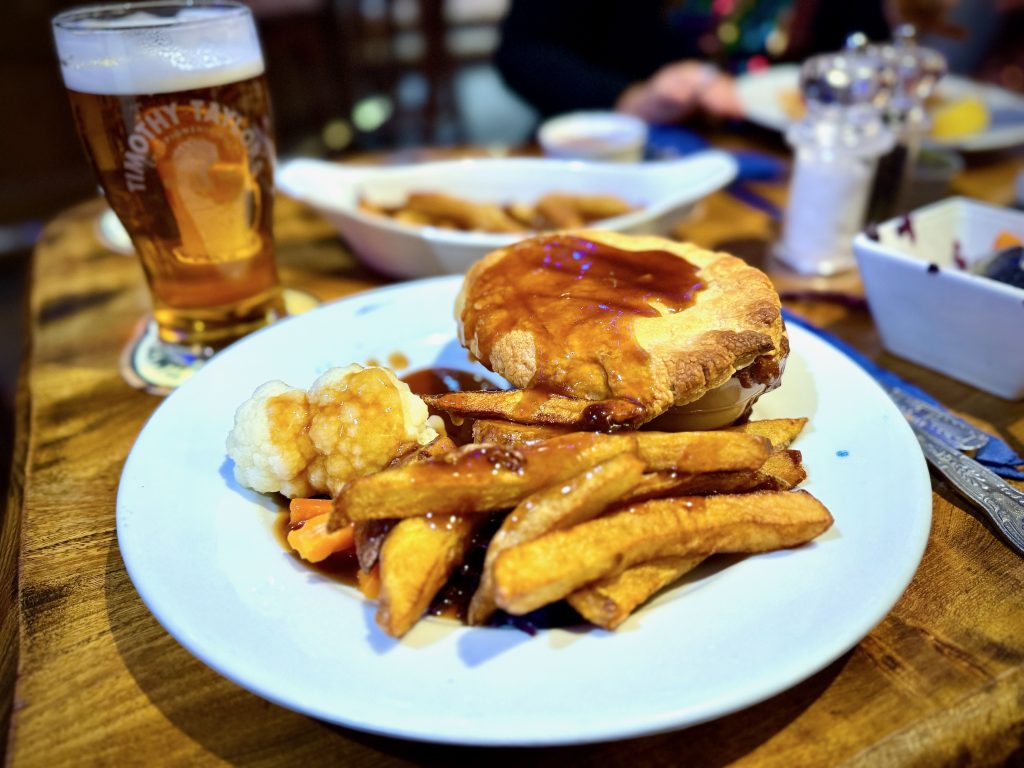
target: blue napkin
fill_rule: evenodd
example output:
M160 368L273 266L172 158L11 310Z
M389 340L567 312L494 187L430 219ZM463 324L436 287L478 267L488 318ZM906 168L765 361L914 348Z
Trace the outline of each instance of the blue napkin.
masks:
M654 159L661 159L686 156L709 148L710 144L698 134L680 126L668 125L650 125L646 149L647 157ZM787 173L787 163L771 155L749 150L727 150L737 162L739 167L737 179L741 181L761 181L770 182L783 180Z
M800 326L826 341L844 353L877 380L887 386L900 389L945 411L945 407L926 392L879 365L835 336L784 309L783 316L787 323ZM1024 479L1024 471L1018 470L1018 465L1024 465L1024 459L1020 456L1008 445L996 436L990 436L989 440L977 453L974 458L997 474L1007 478Z
M738 176L726 190L738 199L776 219L782 219L782 212L778 207L749 188L745 183L749 181L774 182L783 180L787 173L786 163L775 156L747 150L729 151L738 164ZM708 148L709 144L703 137L683 127L671 125L650 125L645 155L652 159L663 159L673 157L682 157Z

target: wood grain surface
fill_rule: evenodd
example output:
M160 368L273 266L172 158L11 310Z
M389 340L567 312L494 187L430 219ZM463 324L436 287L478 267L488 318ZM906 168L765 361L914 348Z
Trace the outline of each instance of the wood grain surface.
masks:
M687 730L609 744L541 750L490 750L426 745L358 733L289 712L254 696L205 667L167 635L143 605L125 573L115 537L115 501L120 471L136 436L160 399L131 389L118 374L118 355L149 301L136 259L112 253L96 242L93 229L102 204L97 200L68 211L47 227L36 251L31 283L28 345L19 396L15 466L0 538L0 690L7 763L14 765L327 765L372 766L506 764L552 766L591 764L606 766L991 765L1024 764L1024 563L994 537L987 524L944 482L934 476L934 523L920 571L891 613L856 647L799 685L749 709ZM999 432L1019 450L1024 442L1024 403L1010 404L883 353L866 309L806 299L788 306L833 331L987 429ZM276 213L281 278L326 300L385 282L359 264L321 220L294 202L281 200ZM723 193L711 197L680 227L680 234L761 262L777 227L769 218ZM986 158L957 181L963 190L1006 203L1020 155ZM780 289L797 292L823 286L777 273ZM761 184L756 190L781 203L786 189Z

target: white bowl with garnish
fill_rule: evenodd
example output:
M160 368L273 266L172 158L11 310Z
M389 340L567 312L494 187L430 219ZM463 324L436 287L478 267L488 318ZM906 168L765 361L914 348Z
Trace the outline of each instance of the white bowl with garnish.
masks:
M469 200L502 204L536 201L548 193L561 192L578 195L616 195L635 209L627 213L594 223L591 227L626 233L666 235L697 201L731 182L737 174L736 160L722 151L704 151L679 160L639 163L594 163L543 158L489 158L434 162L401 166L349 165L302 158L284 163L277 171L276 184L281 191L314 207L331 222L361 260L380 272L403 279L463 273L468 266L491 251L527 237L532 233L493 233L451 230L432 226L415 226L360 209L361 200L380 206L400 205L411 192L440 192Z
M975 273L976 267L995 251L1014 241L1024 242L1024 212L990 205L955 196L880 225L875 233L862 233L855 238L854 248L869 305L887 351L1011 401L1024 398L1024 289Z

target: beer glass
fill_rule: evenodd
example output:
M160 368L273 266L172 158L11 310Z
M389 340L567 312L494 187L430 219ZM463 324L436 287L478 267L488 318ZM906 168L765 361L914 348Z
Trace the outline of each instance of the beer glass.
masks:
M108 201L128 233L141 260L150 290L159 345L192 356L202 356L285 314L273 255L272 220L274 151L271 120L262 54L251 13L244 5L226 0L159 1L87 6L59 14L52 22L63 78L86 153Z

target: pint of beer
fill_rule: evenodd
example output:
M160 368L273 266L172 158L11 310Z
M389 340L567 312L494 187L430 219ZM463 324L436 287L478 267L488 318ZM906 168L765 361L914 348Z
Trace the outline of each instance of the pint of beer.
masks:
M251 13L241 3L192 1L188 2L146 2L87 7L62 13L52 21L61 68L81 138L108 201L130 235L149 282L161 341L187 348L217 348L284 314L273 254L272 230L273 140L263 60Z

